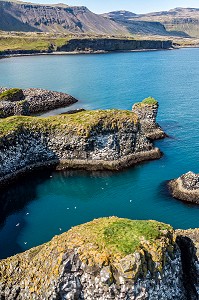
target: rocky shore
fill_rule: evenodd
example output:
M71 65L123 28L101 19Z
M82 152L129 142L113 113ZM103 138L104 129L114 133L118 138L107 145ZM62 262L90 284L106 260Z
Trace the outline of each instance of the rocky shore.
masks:
M168 182L169 189L173 197L179 199L183 201L199 204L199 174L196 174L192 172L187 172L189 173L184 174L178 178L170 181Z
M175 232L171 226L154 221L136 221L114 217L95 220L73 228L67 232L53 238L50 242L31 249L23 253L0 261L0 299L10 300L55 299L99 300L108 299L120 300L124 299L139 300L197 300L199 295L198 274L198 249L199 236L198 229L192 230Z
M166 134L156 121L156 119L158 111L159 104L158 103L154 98L150 97L149 97L140 102L133 105L132 111L138 115L141 125L141 129L147 138L151 139L152 140L160 139L166 137Z
M105 111L84 111L73 114L67 114L54 117L45 118L17 116L0 120L0 180L1 184L8 182L19 174L24 173L38 167L43 167L53 165L58 169L75 168L80 168L91 170L101 170L105 169L114 170L119 170L142 161L160 158L161 154L159 149L153 147L152 143L148 140L140 129L140 123L136 114L130 111L110 110Z
M3 118L15 115L29 115L38 113L43 112L54 109L71 105L79 101L72 96L65 93L58 92L41 89L31 88L27 89L23 89L21 98L13 101L12 99L6 101L0 100L0 118ZM11 91L12 89L0 87L0 97L6 91Z

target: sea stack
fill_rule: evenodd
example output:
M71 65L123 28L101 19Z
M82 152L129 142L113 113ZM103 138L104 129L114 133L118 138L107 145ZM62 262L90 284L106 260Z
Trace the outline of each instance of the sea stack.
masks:
M141 129L147 138L154 140L163 138L167 135L165 133L156 121L157 114L158 112L158 108L159 106L158 101L151 97L149 97L138 103L133 104L133 109L132 107L133 112L137 114L140 120L141 125Z
M173 180L172 180L168 183L169 189L173 197L183 201L190 202L197 204L199 204L199 174L196 174L190 171L188 173L184 174L178 178Z

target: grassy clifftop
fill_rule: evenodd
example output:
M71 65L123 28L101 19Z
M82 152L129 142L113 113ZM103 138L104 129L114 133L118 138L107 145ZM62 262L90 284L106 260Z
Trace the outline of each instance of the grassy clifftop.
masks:
M101 218L85 224L77 226L67 232L53 238L50 242L4 260L0 261L0 276L2 284L20 286L21 289L27 289L31 292L40 293L48 290L52 283L57 281L61 273L63 261L63 257L69 255L75 250L82 262L91 268L95 266L101 267L111 265L120 272L127 272L127 276L133 280L140 268L146 275L147 269L151 269L154 262L161 268L163 266L165 258L165 250L172 252L174 240L172 227L168 225L154 221L135 221L113 217L108 218ZM139 253L139 263L135 260L134 253Z
M97 132L103 129L122 129L126 125L134 123L134 124L138 124L138 119L137 115L132 112L123 110L116 110L102 110L84 111L73 114L68 114L45 118L37 117L14 116L4 119L0 120L0 138L14 132L17 133L23 130L27 130L39 132L62 132L66 134L76 134L82 136L87 136L94 130Z

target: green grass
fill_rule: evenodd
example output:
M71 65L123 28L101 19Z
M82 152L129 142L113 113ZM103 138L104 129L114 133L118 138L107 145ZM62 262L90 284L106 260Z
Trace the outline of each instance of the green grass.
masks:
M123 219L113 217L111 218L105 218L99 219L89 223L81 225L72 229L71 233L77 232L75 233L82 239L86 241L90 241L98 246L101 251L107 249L113 253L119 253L123 255L127 255L133 253L137 250L142 249L142 243L143 239L150 242L152 244L165 235L164 230L172 230L171 226L161 223L154 221L142 221Z
M0 100L3 101L12 101L15 97L16 99L16 97L20 99L21 96L21 98L23 97L23 93L22 89L15 88L11 88L13 89L10 89L1 93L0 96Z
M146 105L152 106L153 105L158 105L158 101L154 98L150 96L151 97L146 98L141 102L135 103L134 106L141 106L142 107Z
M69 38L50 38L43 36L32 36L34 37L28 36L0 36L0 52L11 50L28 50L43 51L47 51L53 48L55 50L59 47L67 43L68 39Z
M0 120L0 137L5 136L12 132L19 133L22 129L26 129L32 131L46 132L50 132L54 133L63 132L66 134L76 134L82 136L87 136L93 131L97 133L104 129L108 129L115 130L120 129L127 125L131 123L137 124L138 120L137 115L130 111L120 110L95 110L91 111L85 111L73 114L68 114L51 117L44 118L38 117L14 116L3 119Z

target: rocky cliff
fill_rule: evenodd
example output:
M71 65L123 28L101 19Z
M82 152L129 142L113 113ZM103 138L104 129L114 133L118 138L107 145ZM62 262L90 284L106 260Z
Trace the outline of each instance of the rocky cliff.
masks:
M134 104L132 109L134 113L136 113L140 121L141 125L141 129L147 138L154 140L157 139L164 138L166 135L162 129L159 125L156 120L159 105L157 101L153 98L149 97L140 102Z
M16 89L11 89L0 87L0 118L3 118L15 115L29 115L54 109L71 105L78 100L73 97L65 93L58 92L41 89L32 88L21 90L19 88L20 93L20 97L14 99L13 94L10 98L6 99L6 95L10 93Z
M183 273L181 253L180 249L176 242L174 231L169 225L152 221L135 221L113 217L99 219L73 228L66 233L53 238L50 242L13 257L0 261L0 298L5 300L24 299L78 299L94 300L111 299L120 300L124 299L141 300L148 299L167 300L188 299L183 281Z
M18 173L28 171L35 167L49 165L49 164L60 165L64 168L80 168L100 170L105 169L117 170L134 164L140 161L158 158L162 157L160 151L151 144L140 130L140 124L137 115L129 111L109 110L105 111L86 111L46 118L26 117L21 116L8 118L0 120L0 181L9 180Z
M141 40L119 39L111 39L113 38L105 39L98 39L95 38L91 39L73 39L69 40L66 44L62 46L57 48L58 51L74 52L75 51L79 52L80 51L86 52L107 51L123 51L140 50L147 49L145 50L156 49L168 49L172 48L172 41L150 40Z

